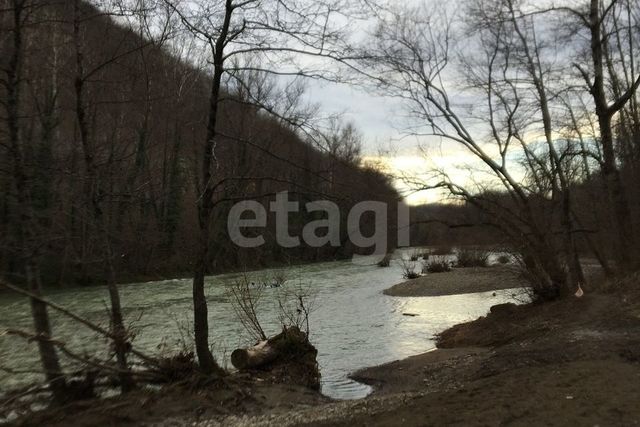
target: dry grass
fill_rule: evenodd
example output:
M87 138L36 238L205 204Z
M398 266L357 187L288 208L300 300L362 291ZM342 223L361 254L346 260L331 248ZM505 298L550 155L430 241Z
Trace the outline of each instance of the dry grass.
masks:
M438 256L434 256L429 258L429 259L423 268L423 273L437 273L450 272L452 269L451 263L444 257Z
M480 267L488 267L489 253L488 251L473 249L460 249L457 254L457 261L456 266L461 268Z

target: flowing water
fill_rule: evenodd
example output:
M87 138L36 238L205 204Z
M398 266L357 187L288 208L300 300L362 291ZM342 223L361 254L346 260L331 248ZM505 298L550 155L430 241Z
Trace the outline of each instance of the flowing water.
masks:
M365 397L370 391L369 387L349 379L348 374L360 368L381 364L434 349L433 335L455 324L485 315L491 305L513 300L512 291L506 291L435 297L408 298L391 297L381 294L384 289L401 281L401 269L397 262L386 268L358 265L346 261L306 265L287 269L288 282L285 287L299 286L312 293L313 309L310 317L311 341L319 349L318 360L321 368L323 393L334 398L349 399ZM186 279L120 285L125 317L137 333L133 346L147 353L170 352L180 348L189 338L191 303L191 281ZM207 284L211 338L216 356L225 363L232 349L253 343L238 321L225 286L239 278L238 273L208 277ZM66 289L47 293L47 298L94 322L107 326L108 294L104 287ZM51 312L54 335L77 353L99 354L108 348L108 343L84 327L56 313ZM0 367L23 371L36 371L39 365L35 345L26 343L24 339L0 335ZM10 328L30 330L31 322L28 303L24 297L2 293L0 297L0 331ZM262 293L260 311L267 335L278 333L276 295L282 289L265 289ZM20 386L38 379L38 375L27 373L7 373L0 370L0 390ZM251 280L272 276L276 269L250 273Z

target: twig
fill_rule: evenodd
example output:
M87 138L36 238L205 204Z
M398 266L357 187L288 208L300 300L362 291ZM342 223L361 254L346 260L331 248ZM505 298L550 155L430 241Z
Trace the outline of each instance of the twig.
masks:
M43 303L57 311L85 325L90 329L103 335L113 340L119 339L111 332L95 324L64 308L53 302L47 300L40 296L28 291L0 280L0 286L4 287L12 291L36 300ZM151 365L158 366L157 362L152 358L132 348L130 352Z
M122 370L99 362L91 359L91 358L81 356L69 350L64 342L52 339L52 338L37 334L33 334L22 330L10 329L3 332L2 335L10 335L19 336L31 342L36 341L47 341L55 345L64 354L70 358L77 361L97 368L115 373L121 373ZM151 378L155 376L139 372L137 373L131 373L139 376Z

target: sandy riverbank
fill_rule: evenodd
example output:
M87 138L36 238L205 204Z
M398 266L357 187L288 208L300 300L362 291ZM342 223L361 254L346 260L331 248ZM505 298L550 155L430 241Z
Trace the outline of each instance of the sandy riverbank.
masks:
M640 294L636 289L620 295L588 295L580 299L573 298L543 305L521 306L449 329L439 337L439 345L446 348L357 372L352 377L375 386L375 393L360 401L336 402L311 408L253 418L226 418L221 425L325 426L421 426L425 425L480 426L536 426L541 425L628 426L640 424ZM220 425L212 420L202 425Z
M544 425L627 426L640 425L640 296L637 280L631 288L619 294L594 294L541 305L517 306L450 329L440 335L438 342L441 349L387 364L361 370L352 377L375 386L375 392L367 398L357 401L337 402L255 417L230 417L223 420L211 420L200 425L309 426L367 426L426 425L483 426L487 425L532 426Z
M444 331L438 338L438 350L354 373L353 378L375 386L372 396L356 401L332 401L314 392L293 386L260 384L250 379L231 379L221 386L213 384L206 389L171 387L159 393L136 392L131 397L81 403L74 407L42 413L24 421L27 426L46 421L47 425L96 425L299 426L444 425L465 426L498 425L530 426L545 425L631 426L640 424L640 281L637 277L616 294L590 293L579 299L573 297L541 305L514 306Z
M485 268L457 268L445 273L430 273L418 278L403 282L386 289L383 293L390 296L405 297L416 297L437 296L481 292L504 289L522 288L525 284L518 269L512 266L493 266Z
M406 401L392 408L384 408L355 417L354 422L339 420L334 425L388 425L392 419L403 420L408 425L640 425L640 324L640 299L636 290L630 295L594 295L536 306L524 306L449 329L441 335L438 343L443 349L385 365L366 369L354 374L354 378L376 386L375 396L404 394Z

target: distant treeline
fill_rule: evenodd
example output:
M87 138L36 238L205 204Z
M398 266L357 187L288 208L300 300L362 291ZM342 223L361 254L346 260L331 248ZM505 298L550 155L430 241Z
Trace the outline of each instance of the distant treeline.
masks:
M4 72L0 93L3 103L0 124L0 274L21 281L24 260L35 255L44 283L61 285L103 283L106 253L110 253L119 281L191 274L197 245L198 221L196 192L209 108L210 77L184 61L186 46L152 43L131 28L120 25L84 2L74 9L73 2L49 2L29 11L18 48L12 30L11 14L4 14L0 23L0 66ZM398 197L389 180L378 171L361 167L356 133L346 126L336 126L334 134L317 139L301 131L298 125L254 105L242 87L228 86L219 114L219 130L215 150L217 188L214 195L215 213L211 234L210 273L236 269L251 269L278 263L324 260L347 257L357 250L346 241L346 217L349 207L362 200L396 201ZM267 205L277 191L290 190L290 198L302 202L329 198L340 205L343 223L341 247L283 249L275 243L273 218L269 217L264 246L249 250L240 250L228 240L226 214L236 201L250 197ZM298 99L273 99L279 95L271 81L258 77L251 83L263 87L251 92L264 94L264 103L290 102L293 109ZM291 235L300 234L303 225L318 215L303 212L290 215ZM26 215L33 219L27 231L15 224ZM21 163L19 172L14 168L17 157ZM389 210L392 224L395 206Z
M462 245L513 246L514 238L505 234L501 227L501 217L490 213L469 202L456 203L437 203L412 207L411 212L411 232L413 245L428 245L451 246ZM595 257L607 266L615 260L618 243L610 206L606 194L606 185L599 170L571 186L572 200L575 207L574 220L576 224L574 234L576 249L582 256ZM628 231L632 238L640 240L640 188L637 184L640 180L640 146L638 132L630 136L619 133L617 141L619 145L621 162L621 175L632 215L633 229ZM562 222L553 199L531 195L529 199L536 217L559 242L562 236ZM517 207L506 192L484 192L479 195L497 209L517 211Z
M484 213L470 204L434 203L411 207L411 227L412 245L419 246L441 246L446 247L470 245L484 245L489 246L505 244L507 239L500 230L490 224Z

